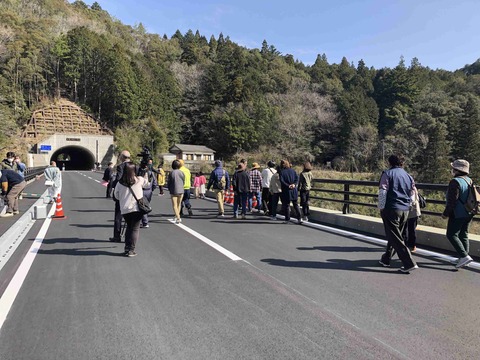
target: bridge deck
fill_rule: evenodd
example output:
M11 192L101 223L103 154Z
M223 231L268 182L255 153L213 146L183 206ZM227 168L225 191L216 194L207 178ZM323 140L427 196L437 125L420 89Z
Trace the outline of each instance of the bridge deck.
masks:
M105 188L98 183L102 175L89 172L66 172L64 176L63 205L68 218L51 222L45 237L0 332L0 359L9 359L333 359L409 359L478 358L480 277L477 271L470 269L455 271L451 264L428 256L415 256L420 268L409 275L398 273L396 261L390 270L377 265L383 247L365 238L339 235L334 232L291 224L287 226L258 215L249 215L248 220L216 219L216 203L204 200L192 200L194 217L185 219L181 227L171 223L172 212L169 196L154 197L149 229L141 229L137 258L120 257L124 245L108 242L112 232L112 201L104 198ZM44 221L37 221L16 253L0 273L0 292L4 291L38 233ZM235 261L205 243L208 239L242 259ZM28 187L38 193L44 186L37 182ZM9 219L1 219L0 230L8 226Z

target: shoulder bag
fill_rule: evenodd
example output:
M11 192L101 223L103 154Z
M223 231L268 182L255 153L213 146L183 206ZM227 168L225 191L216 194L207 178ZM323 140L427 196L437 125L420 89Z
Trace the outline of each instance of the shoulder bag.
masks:
M129 185L129 188L132 194L137 202L140 213L145 214L151 213L152 209L148 200L144 197L138 199L135 194L131 187Z

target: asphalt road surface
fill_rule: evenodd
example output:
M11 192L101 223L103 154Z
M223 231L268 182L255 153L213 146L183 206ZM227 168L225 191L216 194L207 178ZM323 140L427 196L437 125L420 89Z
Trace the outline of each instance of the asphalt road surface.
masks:
M113 201L105 198L105 188L98 183L102 174L87 172L65 172L63 178L63 205L67 218L51 222L40 249L0 331L0 359L336 359L480 359L480 273L471 269L454 270L452 264L427 257L415 256L420 268L408 275L397 272L400 261L392 262L392 269L377 266L383 248L361 237L339 235L333 232L292 224L285 225L256 214L248 215L247 221L231 219L231 208L227 208L227 218L217 219L216 203L205 200L192 200L194 215L179 226L169 221L173 216L169 195L154 197L149 229L142 229L137 247L138 257L130 258L122 257L123 244L109 242L113 223ZM14 272L11 267L0 274L0 284L8 282ZM208 240L239 257L230 257L209 245ZM36 235L30 233L20 254L26 253ZM21 263L18 255L11 263Z

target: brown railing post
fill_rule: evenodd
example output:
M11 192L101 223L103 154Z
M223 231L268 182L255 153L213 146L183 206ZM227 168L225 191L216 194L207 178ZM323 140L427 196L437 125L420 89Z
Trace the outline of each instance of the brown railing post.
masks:
M349 213L349 207L350 195L349 193L350 189L349 184L344 184L344 202L342 211L344 215Z

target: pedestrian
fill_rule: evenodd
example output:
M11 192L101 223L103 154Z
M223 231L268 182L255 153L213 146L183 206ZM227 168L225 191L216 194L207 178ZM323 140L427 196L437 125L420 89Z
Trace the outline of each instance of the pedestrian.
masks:
M467 200L469 191L469 187L472 183L472 179L468 177L469 171L469 162L462 159L456 159L451 165L453 178L450 180L446 196L446 205L442 215L443 220L448 218L446 233L447 238L457 252L459 258L455 266L457 268L462 268L474 260L469 254L469 242L468 233L470 224L474 216L469 214L465 208L465 204Z
M271 215L271 195L269 190L272 176L276 173L275 162L271 161L268 161L267 166L262 172L262 192L261 196L262 200L262 207L265 215Z
M404 164L404 160L403 156L397 155L391 155L388 159L390 169L383 171L379 184L378 203L385 230L387 241L387 247L379 262L383 267L389 267L393 251L395 250L403 265L399 270L404 273L408 273L413 270L418 269L418 266L414 260L407 246L403 240L402 233L406 223L411 203L411 199L415 191L415 184L413 178L403 168Z
M195 176L193 184L195 195L194 195L196 199L200 198L200 174L198 171L195 175Z
M104 172L104 174L102 180L106 182L106 198L110 198L111 196L111 191L112 187L111 176L113 172L113 162L109 162L107 167Z
M200 197L201 199L205 199L206 187L206 179L203 173L204 172L199 172L199 176L200 190Z
M248 195L248 211L252 213L253 207L253 197L257 198L256 199L256 211L260 212L262 205L262 199L261 195L262 187L262 176L260 170L259 172L260 167L258 163L254 162L250 171L250 191Z
M24 178L14 170L10 169L4 169L0 171L1 194L5 199L7 206L6 212L0 215L0 217L10 217L19 213L18 199L20 195L24 189L26 185Z
M181 165L180 170L184 173L185 177L184 182L184 194L182 200L182 204L180 214L183 215L183 208L186 207L188 212L189 216L193 215L192 207L190 202L191 186L192 186L191 179L191 173L189 169L185 166L184 161L183 159L179 159L180 165Z
M13 170L16 171L18 170L17 165L18 164L14 161L15 159L15 153L10 151L11 152L7 152L6 157L0 164L0 170L7 169Z
M152 169L153 169L153 164L150 159L147 164L141 163L141 167L138 171L137 175L142 177L146 176L148 181L148 186L143 188L143 197L147 199L150 204L153 196L154 191L157 187L157 180L155 174ZM149 228L149 219L148 214L143 214L141 224L141 228Z
M166 178L164 169L162 164L159 164L157 170L157 182L159 189L159 196L163 196L164 194L165 178Z
M308 216L310 216L309 205L310 191L312 183L313 177L312 171L312 166L310 162L306 161L303 165L303 169L299 177L299 186L298 186L300 194L300 206L302 207L303 221L308 221Z
M280 166L281 166L280 180L281 184L281 195L282 207L285 217L284 224L288 224L290 220L290 204L291 202L297 217L298 224L302 224L302 218L300 210L298 203L298 183L299 177L295 170L291 168L291 166L288 160L281 160Z
M412 204L408 215L407 222L404 228L402 235L405 243L412 253L416 251L416 229L418 222L418 220L421 215L419 196L418 190L415 187L414 191L414 195L412 198Z
M17 165L17 170L18 174L20 174L23 178L25 177L24 173L26 169L26 165L22 162L19 156L15 156L14 161Z
M60 170L56 165L56 161L51 161L49 166L44 170L45 184L47 187L48 192L49 202L50 203L56 202L58 195L61 194L62 184L62 176Z
M139 237L139 233L140 223L143 215L139 210L137 199L141 199L143 195L143 190L151 185L148 182L147 173L143 176L136 176L136 166L131 162L125 162L123 168L122 176L115 186L114 193L115 198L118 199L121 213L126 223L124 256L133 257L137 255L135 250Z
M241 204L242 219L246 219L246 215L248 199L248 195L250 191L250 175L246 168L244 163L239 163L233 177L232 183L234 192L234 202L233 211L234 213L233 218L238 219L238 211Z
M114 218L113 237L109 237L109 241L114 242L121 242L122 215L119 201L114 194L113 199L115 203ZM120 164L116 168L116 174L114 179L112 183L112 189L114 189L119 181L123 176L124 168L129 161L130 163L130 152L124 149L119 156Z
M208 184L207 185L207 191L212 187L216 197L218 209L218 217L224 217L224 200L225 190L229 189L230 185L230 180L228 172L224 169L220 160L215 160L215 169L211 172Z
M176 224L181 223L181 218L180 213L181 209L182 199L184 195L184 189L185 173L180 170L181 164L179 160L174 160L172 163L172 171L169 173L167 185L171 196L172 206L174 213L174 220Z
M280 176L281 170L280 166L277 166L276 171L273 175L270 180L270 185L269 190L271 198L270 203L270 211L271 219L275 221L277 220L277 209L281 194L282 191L281 188Z

